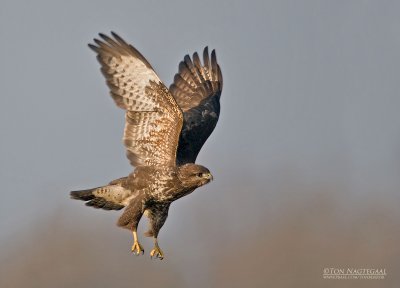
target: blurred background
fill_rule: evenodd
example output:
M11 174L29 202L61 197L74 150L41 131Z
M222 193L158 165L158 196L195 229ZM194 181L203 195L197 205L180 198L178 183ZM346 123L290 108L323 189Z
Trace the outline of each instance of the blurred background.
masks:
M0 9L1 63L0 132L0 177L1 182L0 221L0 287L397 287L400 282L400 224L400 114L400 33L399 2L393 1L46 1L20 1L2 0ZM214 175L215 181L172 204L167 222L160 233L160 245L167 257L163 261L151 260L148 254L152 247L152 239L141 237L146 255L139 257L130 254L132 238L130 233L114 226L120 213L92 209L69 199L69 191L100 186L131 171L121 139L124 125L124 112L116 107L109 95L94 54L86 46L98 33L112 30L118 33L142 52L168 86L185 54L200 51L207 45L216 49L224 80L221 117L216 129L199 155L198 162L208 167ZM386 268L386 280L326 280L322 278L323 268ZM144 233L146 220L138 228Z

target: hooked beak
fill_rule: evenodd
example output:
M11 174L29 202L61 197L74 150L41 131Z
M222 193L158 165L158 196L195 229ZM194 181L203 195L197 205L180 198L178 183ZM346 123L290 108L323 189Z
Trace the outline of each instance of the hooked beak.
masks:
M213 177L211 173L207 173L205 176L206 179L210 181L213 181Z

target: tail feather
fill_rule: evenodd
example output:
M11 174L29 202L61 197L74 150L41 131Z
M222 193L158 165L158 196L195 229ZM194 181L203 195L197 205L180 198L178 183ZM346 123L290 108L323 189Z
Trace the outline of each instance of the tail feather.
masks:
M93 191L98 188L92 188L94 189L90 189L78 191L71 191L70 194L71 198L74 199L80 200L87 201L94 199L96 197L93 195Z
M103 187L97 187L99 188L94 188L85 190L77 191L71 191L70 194L71 198L79 200L86 201L85 205L90 206L94 208L100 208L106 210L119 210L125 207L126 206L110 201L110 199L106 199L99 196L99 190L101 193Z
M85 205L90 206L94 208L99 208L107 210L119 210L123 208L125 206L111 202L99 197L96 197L85 203Z

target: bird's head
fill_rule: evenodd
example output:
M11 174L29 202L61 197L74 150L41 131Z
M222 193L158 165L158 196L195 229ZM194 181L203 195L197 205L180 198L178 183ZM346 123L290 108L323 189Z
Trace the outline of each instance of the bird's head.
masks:
M180 166L179 169L178 176L182 183L185 187L199 187L204 185L208 183L212 180L213 180L213 177L209 170L205 167L200 165L190 163Z

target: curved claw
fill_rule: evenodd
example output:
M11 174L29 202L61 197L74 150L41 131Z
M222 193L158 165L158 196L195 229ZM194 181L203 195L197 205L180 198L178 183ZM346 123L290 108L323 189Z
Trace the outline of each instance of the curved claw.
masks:
M151 250L150 255L153 260L153 257L157 258L161 260L164 258L164 254L162 250L157 246L156 246Z
M131 252L137 256L141 254L143 255L144 254L144 250L143 248L138 241L135 241L131 249Z

